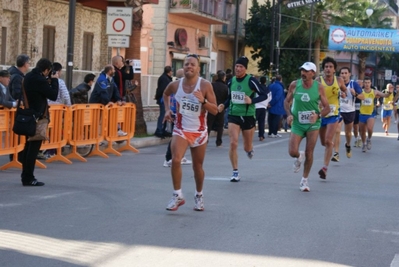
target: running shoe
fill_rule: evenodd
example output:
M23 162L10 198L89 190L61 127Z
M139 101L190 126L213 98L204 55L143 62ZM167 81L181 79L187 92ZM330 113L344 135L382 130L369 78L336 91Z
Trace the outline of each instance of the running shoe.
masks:
M299 171L301 167L302 162L305 160L305 155L304 151L300 151L299 153L300 155L294 162L293 169L294 173L300 172Z
M275 138L275 135L274 134L270 134L269 136L268 134L268 138Z
M118 133L118 137L127 136L127 133L121 130L118 130L117 135Z
M318 173L321 179L326 179L327 171L323 166L322 170L321 168Z
M367 150L371 150L372 146L371 141L370 139L367 139L367 145L366 143L367 149Z
M359 148L363 146L363 143L360 137L358 141L358 146Z
M195 200L195 204L194 209L196 211L202 211L204 210L204 206L203 195L195 195L194 200Z
M248 152L247 151L247 155L249 159L253 159L252 158L254 155L254 151L252 150Z
M352 154L351 152L351 148L349 145L348 147L346 143L345 146L346 150L346 154L347 158L351 158Z
M308 182L308 179L302 179L300 183L300 190L303 192L309 192L310 190Z
M388 136L389 136L389 135L388 131L385 131L385 135Z
M366 152L366 145L364 143L362 147L362 152Z
M163 164L163 167L171 167L172 161L172 160L167 161L166 159Z
M185 204L185 200L183 196L183 195L179 197L177 194L173 194L173 196L168 205L166 208L166 210L172 211L176 211L179 207Z
M187 165L192 164L192 161L187 159L184 157L183 157L181 161L182 166L183 165Z
M239 172L237 171L233 171L233 174L230 180L230 182L239 182L240 180Z
M399 135L397 139L398 141L399 139Z
M358 147L358 143L359 143L357 138L356 138L354 143L354 147Z
M331 159L331 161L335 162L339 162L339 153L337 152L336 151Z
M273 138L281 138L283 136L279 134L277 134L273 136L275 137Z

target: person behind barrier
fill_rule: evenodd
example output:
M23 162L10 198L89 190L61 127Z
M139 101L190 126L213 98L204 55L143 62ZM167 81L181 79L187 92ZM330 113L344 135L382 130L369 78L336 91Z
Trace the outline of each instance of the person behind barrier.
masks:
M51 104L63 104L67 106L71 106L70 94L63 79L59 78L58 80L59 86L59 90L58 95L56 101L53 101L49 100L48 103ZM54 61L52 71L53 73L57 72L59 77L61 77L62 73L62 65L59 63Z
M17 56L16 61L16 66L11 66L8 70L11 76L9 85L9 89L10 93L14 100L15 99L23 99L21 98L22 90L22 81L25 75L28 71L30 66L30 59L28 55L24 54L21 54Z
M92 93L89 100L89 103L97 103L105 105L112 105L114 101L119 105L123 105L122 100L117 86L115 83L113 78L115 71L114 67L111 65L107 65L101 73L98 78L96 82Z
M133 60L124 60L122 56L114 56L112 59L112 64L114 67L115 71L114 78L115 84L116 84L119 91L120 96L123 98L126 94L126 90L125 85L127 80L132 80L134 77L133 64Z
M37 63L35 68L31 72L27 73L23 83L23 85L27 99L23 100L29 104L29 108L35 110L36 114L41 114L38 119L42 118L48 108L47 98L54 101L57 99L59 89L58 86L58 73L51 73L52 67L50 60L42 57ZM22 156L22 170L21 179L23 186L43 186L44 182L38 182L34 175L34 172L36 157L41 147L42 141L27 141L25 144ZM50 76L50 80L46 78Z
M163 100L163 93L165 89L170 82L172 82L172 67L168 66L165 66L164 71L164 73L158 78L155 98L156 102L159 106L159 116L157 122L157 126L156 130L154 134L155 136L163 139L164 137L170 135L165 132L166 124L162 123L165 113L165 106Z
M88 93L91 89L95 79L96 75L89 73L84 78L84 82L80 84L76 87L71 90L70 92L72 104L87 104L88 102Z
M92 93L89 100L89 103L97 103L112 106L116 101L116 104L121 106L126 103L122 100L117 86L115 83L113 78L115 71L114 66L110 65L105 66L103 71L100 75L96 82ZM118 129L118 136L125 136L128 134L120 129Z
M176 112L175 125L172 138L172 161L171 172L173 183L173 196L166 208L168 211L176 211L185 201L182 191L182 175L181 160L189 146L193 162L193 168L196 187L194 198L195 201L194 210L199 211L204 211L203 195L202 190L203 190L204 174L203 165L207 144L208 134L207 129L206 118L208 113L217 114L216 98L213 91L211 83L203 79L199 76L200 68L200 59L198 55L194 54L188 54L184 61L184 78L169 84L163 94L165 106L165 114L164 121L173 121L172 112L170 108L170 95L174 93L176 101Z
M8 87L10 80L10 73L6 70L1 70L0 73L0 105L1 105L8 108L16 107L17 105L17 101L13 99L9 91Z

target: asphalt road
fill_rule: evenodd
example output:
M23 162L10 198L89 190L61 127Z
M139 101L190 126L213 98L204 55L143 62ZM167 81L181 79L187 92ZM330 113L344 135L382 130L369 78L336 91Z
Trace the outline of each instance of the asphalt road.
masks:
M162 166L166 149L166 144L140 148L140 153L123 152L122 157L110 155L109 160L94 156L85 163L75 161L71 166L58 162L47 164L47 169L36 169L36 177L47 184L39 188L22 187L20 183L20 170L12 169L0 172L0 266L119 266L244 266L357 266L361 267L388 266L399 267L399 186L398 171L399 141L397 141L396 126L391 126L392 135L387 137L382 133L381 124L377 119L372 149L363 154L360 148L354 148L352 159L347 159L341 142L341 162L331 163L326 181L318 178L317 172L322 166L323 148L320 144L316 147L315 160L310 177L310 193L304 193L299 190L301 173L292 173L293 161L286 150L289 133L284 133L282 138L259 142L256 133L254 139L255 157L250 161L245 154L240 140L239 167L242 181L238 183L228 182L232 172L228 156L228 137L224 136L223 148L215 148L215 137L211 137L204 165L206 176L204 192L205 212L193 211L194 184L191 166L183 166L183 189L187 203L174 213L164 210L172 194L170 169ZM0 160L1 166L8 158L3 156Z

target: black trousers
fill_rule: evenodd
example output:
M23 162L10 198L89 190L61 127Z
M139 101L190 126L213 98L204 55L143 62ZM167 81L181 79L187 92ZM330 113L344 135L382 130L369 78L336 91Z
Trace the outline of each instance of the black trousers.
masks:
M268 115L268 122L269 130L268 135L274 134L275 135L276 135L278 131L279 125L282 115L273 114L269 112Z
M258 125L258 136L259 138L262 137L264 138L265 120L266 114L266 108L257 108L256 111L256 118Z
M22 165L22 169L21 180L23 183L27 183L35 179L34 173L36 158L41 146L42 142L43 141L32 141L28 142L28 140L25 144L24 149L22 152L22 159L21 161Z
M219 146L222 144L222 137L224 129L224 111L220 113L218 113L215 115L208 113L207 118L208 135L210 134L211 130L215 129L217 133L216 141L216 145Z

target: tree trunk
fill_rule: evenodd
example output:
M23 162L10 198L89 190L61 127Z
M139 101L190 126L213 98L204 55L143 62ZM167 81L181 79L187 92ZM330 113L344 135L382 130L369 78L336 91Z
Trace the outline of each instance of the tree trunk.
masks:
M126 49L126 59L136 59L140 60L140 46L142 22L142 16L143 12L142 7L142 1L131 1L127 0L126 2L127 6L133 6L133 29L132 34L130 37L130 47ZM146 123L144 119L144 115L142 102L141 89L141 73L134 73L134 80L140 81L138 87L133 91L137 101L136 106L136 116L135 131L135 135L147 135L147 128Z
M320 39L316 39L314 43L314 62L317 67L316 77L319 76L320 70L319 65L320 67L319 61L320 63L320 53L321 41Z

